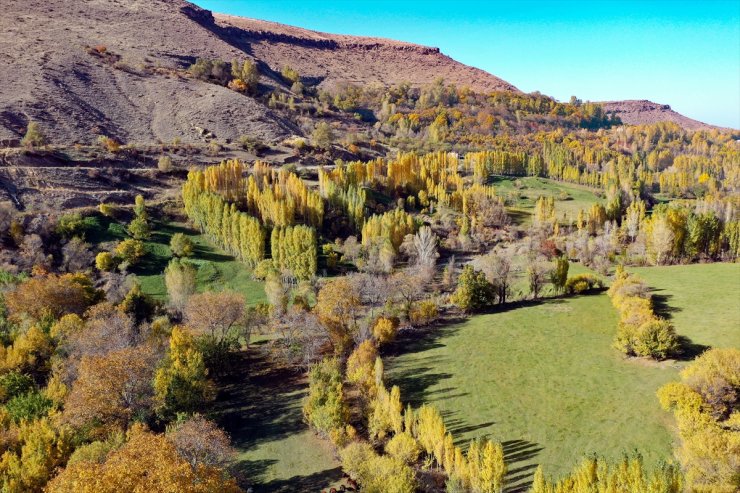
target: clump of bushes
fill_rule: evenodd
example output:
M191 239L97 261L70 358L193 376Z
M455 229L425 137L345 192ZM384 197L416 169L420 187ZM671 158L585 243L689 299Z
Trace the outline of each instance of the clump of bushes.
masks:
M664 359L678 352L680 348L679 339L672 324L667 320L657 317L654 313L648 288L643 281L636 276L628 274L620 269L617 273L617 277L608 292L614 306L619 310L620 318L616 339L614 344L616 348L628 355L648 357L660 360Z
M597 277L591 274L581 274L568 278L564 287L568 294L580 294L595 289L603 288L603 281Z

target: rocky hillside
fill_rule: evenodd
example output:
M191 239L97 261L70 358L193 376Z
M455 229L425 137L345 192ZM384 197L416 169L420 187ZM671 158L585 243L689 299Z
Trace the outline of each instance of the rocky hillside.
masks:
M666 104L660 104L645 100L625 100L623 101L611 101L603 102L604 109L608 112L612 112L621 118L623 123L636 125L641 124L649 124L666 121L675 123L686 129L693 130L709 129L715 127L687 117L672 110L670 106Z
M462 64L443 54L437 48L380 38L330 34L259 20L215 14L217 24L225 28L231 37L250 50L255 56L266 63L271 69L279 72L282 67L287 65L295 69L308 80L322 87L330 88L342 82L364 85L377 84L385 86L405 82L418 86L428 84L436 78L441 78L460 87L466 86L478 92L505 91L519 91L513 85L482 70Z
M262 72L261 88L263 93L277 86L287 87L277 72L288 64L300 73L304 83L330 89L343 82L389 85L406 81L420 87L440 77L460 87L467 86L479 92L518 91L513 85L481 70L457 62L434 48L384 39L326 34L269 22L210 13L183 0L4 0L0 26L0 59L4 64L0 76L0 145L16 145L30 120L39 121L53 143L92 143L102 134L126 143L205 142L210 135L222 141L248 135L270 143L303 131L284 114L269 109L265 103L221 86L195 79L186 70L199 57L225 60L255 58ZM616 111L626 124L671 120L692 129L704 125L679 115L667 107L643 101L607 102L607 110Z

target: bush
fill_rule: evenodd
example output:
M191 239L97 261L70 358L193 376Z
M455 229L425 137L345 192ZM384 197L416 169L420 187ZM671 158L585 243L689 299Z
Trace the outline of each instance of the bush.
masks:
M286 65L281 69L281 75L288 81L292 83L298 82L300 77L298 72L290 67Z
M28 124L25 134L21 141L21 145L29 148L38 147L46 145L47 140L40 127L38 123L31 121Z
M194 246L191 238L187 236L182 233L177 233L172 236L170 243L170 248L173 254L178 257L188 257L193 254Z
M53 406L53 402L38 391L33 391L22 395L17 396L8 401L5 407L9 416L16 424L21 422L22 420L31 421L46 415Z
M373 326L373 335L379 344L385 344L393 341L397 335L399 322L397 318L392 318L380 317Z
M634 347L634 350L637 355L650 357L656 359L664 359L676 353L679 349L679 343L675 329L671 323L663 319L654 319L640 326L637 332L637 336Z
M403 432L396 435L386 444L385 449L386 452L393 457L402 461L407 464L412 464L416 462L421 452L421 449L418 443L409 432Z
M195 63L189 67L189 71L194 77L202 80L215 82L225 86L231 77L231 75L228 64L222 60L216 59L214 60L198 58Z
M423 300L413 304L409 316L411 323L416 326L425 326L435 321L439 315L439 309L436 301L432 299Z
M35 385L33 379L29 376L16 371L12 371L1 376L0 377L0 401L5 402L16 397L27 393L34 389Z
M416 489L415 471L402 461L394 457L377 455L369 444L354 442L340 452L343 469L356 478L364 493L413 493Z
M164 173L168 173L172 171L173 165L172 159L168 156L161 156L158 160L157 164L158 170Z
M138 240L147 239L151 234L151 230L148 221L143 217L135 217L129 224L127 231L132 235L134 239Z
M452 297L452 302L464 311L476 311L492 304L495 298L494 286L487 281L483 272L477 271L470 265L466 265L463 270L458 280L458 287Z
M99 212L104 216L109 217L113 217L113 216L115 212L115 208L111 205L103 203L102 203L100 204L99 205Z
M137 264L146 253L146 249L143 242L135 239L125 239L116 246L115 253L119 258L131 265Z
M79 213L72 213L70 214L62 215L58 220L55 230L57 234L67 239L77 236L84 238L85 234L89 231L99 226L98 220L94 217L84 217Z
M116 264L115 259L110 252L101 252L97 254L95 260L96 268L101 271L107 272L111 271L115 268Z
M115 139L107 136L102 135L98 137L98 144L104 149L112 153L117 153L121 148L121 143Z
M575 276L568 278L565 284L565 289L568 294L580 294L596 288L603 288L603 282L595 276L591 274L580 274Z
M320 122L315 127L311 135L311 140L314 146L327 151L331 146L334 140L334 134L330 125L325 122Z

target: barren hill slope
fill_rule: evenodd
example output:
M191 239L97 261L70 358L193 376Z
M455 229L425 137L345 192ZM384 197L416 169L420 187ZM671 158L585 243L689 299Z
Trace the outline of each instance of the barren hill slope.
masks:
M405 82L418 86L428 84L439 77L460 87L466 86L478 92L505 91L519 91L513 85L480 69L462 64L443 54L437 48L381 38L331 34L265 21L219 14L214 14L217 24L226 28L230 36L248 46L253 55L268 64L271 69L278 71L287 64L304 76L323 87L331 87L343 81L363 85L374 84L389 85Z
M641 124L650 124L660 122L673 122L686 129L693 130L697 130L717 128L713 126L687 117L671 109L669 105L656 103L646 100L625 100L623 101L611 101L603 102L604 109L608 112L616 114L621 119L623 123L636 125Z
M261 104L223 87L178 75L168 69L184 69L198 57L230 59L244 54L209 28L210 13L181 0L4 0L0 28L0 140L17 139L29 119L40 121L54 142L91 142L97 133L115 137L125 142L170 141L175 138L193 140L199 138L195 126L207 128L220 137L231 138L248 133L270 140L293 133L291 126ZM102 54L89 48L98 46Z
M481 92L517 90L513 85L477 68L464 65L442 54L437 48L377 38L327 34L269 22L211 13L184 0L4 0L0 26L0 144L17 144L29 120L39 121L53 143L91 143L101 134L129 143L142 143L203 140L204 128L220 139L234 139L246 134L271 143L302 131L283 114L269 109L263 102L190 76L185 69L199 57L226 60L254 58L261 68L263 89L285 84L277 73L286 64L299 71L305 83L330 88L344 82L387 85L406 82L419 86L433 82L437 78ZM663 120L674 121L690 129L705 126L651 102L606 102L606 110L615 112L627 123L647 123Z

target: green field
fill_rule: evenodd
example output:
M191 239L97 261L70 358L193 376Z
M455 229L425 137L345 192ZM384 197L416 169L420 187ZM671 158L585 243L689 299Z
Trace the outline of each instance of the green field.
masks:
M233 442L238 451L237 468L254 488L255 493L266 492L318 491L341 477L341 470L328 441L319 439L307 426L303 420L302 403L307 391L306 381L298 371L276 368L269 354L258 344L243 353L221 385L219 398L215 406L215 417L231 436Z
M696 344L719 347L740 347L740 264L714 263L716 264L697 264L681 266L668 266L630 269L635 272L647 282L653 290L653 301L659 314L672 320L679 334L688 337Z
M195 247L193 255L188 259L198 267L197 280L197 292L210 291L233 290L245 295L248 304L252 305L266 301L263 283L253 280L250 269L230 255L213 246L203 235L181 223L151 221L153 232L150 239L145 242L147 254L140 264L133 267L130 271L135 274L144 292L158 300L167 301L167 295L163 272L172 257L169 245L172 236L176 233L183 233L193 241ZM127 237L121 224L104 219L101 223L100 230L92 232L89 239L94 243L106 241L119 241Z
M559 182L550 179L535 177L517 177L493 176L489 183L494 186L497 195L505 197L510 215L515 223L522 224L529 222L536 203L539 197L554 197L557 217L562 223L563 213L567 216L568 220L575 219L580 210L589 208L600 200L591 188Z
M677 378L683 362L650 363L637 360L625 360L611 346L616 327L616 314L605 293L515 307L496 313L477 316L455 325L435 329L425 337L414 334L398 343L399 355L388 359L389 380L401 386L403 399L412 403L431 402L443 411L448 427L461 444L480 436L489 436L503 443L510 469L510 485L521 486L528 482L536 464L542 464L548 473L561 474L570 470L583 454L596 453L612 457L638 449L649 463L671 456L673 438L670 431L671 416L660 409L655 393L661 385ZM679 331L704 344L738 341L737 282L740 266L725 264L640 270L641 274L655 286L656 294L673 295L665 300L663 311L672 315ZM723 304L735 307L712 311L703 308ZM693 282L683 282L688 272Z

